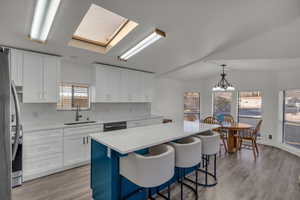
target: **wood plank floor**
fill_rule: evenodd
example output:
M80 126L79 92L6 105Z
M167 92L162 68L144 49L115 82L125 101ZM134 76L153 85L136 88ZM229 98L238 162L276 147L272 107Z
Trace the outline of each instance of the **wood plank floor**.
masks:
M300 158L291 154L275 148L264 146L260 146L261 154L255 162L253 159L252 152L248 150L243 150L235 155L222 155L218 160L218 174L219 182L217 186L210 188L205 188L199 187L199 199L204 200L296 200L300 200L300 186L298 178L300 175ZM13 200L87 200L91 199L91 193L89 187L90 174L89 173L89 166L85 166L28 182L21 187L13 189ZM177 184L172 184L172 199L180 199L180 192ZM186 188L184 188L184 200L195 199L194 194ZM194 175L190 175L192 179Z

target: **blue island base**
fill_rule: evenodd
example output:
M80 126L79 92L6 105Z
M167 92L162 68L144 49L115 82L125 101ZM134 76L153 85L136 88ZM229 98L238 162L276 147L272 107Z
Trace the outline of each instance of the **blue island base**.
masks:
M105 146L101 144L94 140L92 140L91 147L91 185L93 200L120 200L129 194L141 188L134 184L119 174L119 158L126 155L119 154L118 152L109 149ZM140 190L142 191L129 198L129 200L140 200L147 199L147 194L146 190ZM169 185L177 181L179 177L178 170L175 170L175 174L173 178L168 182L159 187L160 191L164 189ZM186 169L186 174L190 173L196 169L196 167ZM147 149L136 152L142 154L147 153ZM152 189L153 195L156 191Z

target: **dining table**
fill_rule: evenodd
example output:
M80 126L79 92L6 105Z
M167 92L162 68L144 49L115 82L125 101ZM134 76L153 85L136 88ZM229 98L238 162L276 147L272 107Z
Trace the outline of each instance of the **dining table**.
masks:
M249 124L245 123L224 123L220 129L227 131L227 149L228 153L235 153L238 149L238 137L236 137L239 132L240 132L254 128L253 127L253 126Z

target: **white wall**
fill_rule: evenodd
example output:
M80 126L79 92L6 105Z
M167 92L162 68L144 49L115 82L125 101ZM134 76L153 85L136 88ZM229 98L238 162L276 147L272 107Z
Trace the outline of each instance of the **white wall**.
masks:
M74 83L72 82L79 83L88 84L92 84L94 79L93 78L93 70L92 65L84 64L73 63L69 61L63 60L62 59L61 66L61 80L64 82L69 82Z
M300 70L289 70L291 71L280 72L258 71L233 71L229 72L228 78L233 85L240 91L245 91L256 90L262 92L262 112L263 122L262 129L261 133L263 134L265 142L270 143L276 144L280 144L282 136L282 131L281 122L279 121L281 113L282 101L279 100L279 94L281 90L290 89L300 89ZM192 81L185 83L185 91L200 91L201 99L201 113L202 117L206 115L211 114L212 108L212 93L211 89L217 82L221 78L217 75L205 79ZM269 134L273 136L272 140L267 139Z
M160 78L156 78L155 80L154 95L154 100L152 104L152 113L165 116L173 119L176 121L183 121L183 93L184 89L183 84L181 81Z

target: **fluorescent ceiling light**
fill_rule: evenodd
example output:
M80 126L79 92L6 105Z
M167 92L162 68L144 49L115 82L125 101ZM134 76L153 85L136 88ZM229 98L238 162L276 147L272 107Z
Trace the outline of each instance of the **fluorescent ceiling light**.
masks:
M164 37L166 37L165 33L157 29L153 32L153 33L148 36L133 47L132 48L128 50L119 57L119 59L125 61L127 60L134 55L138 53L142 50L158 40Z
M35 7L33 19L31 29L30 35L30 39L42 42L46 41L50 30L57 11L60 4L61 0L37 0Z

